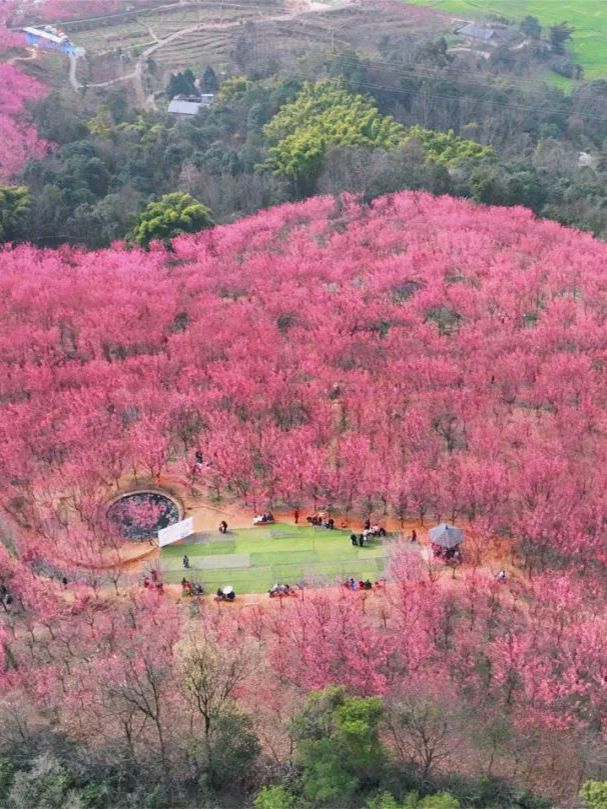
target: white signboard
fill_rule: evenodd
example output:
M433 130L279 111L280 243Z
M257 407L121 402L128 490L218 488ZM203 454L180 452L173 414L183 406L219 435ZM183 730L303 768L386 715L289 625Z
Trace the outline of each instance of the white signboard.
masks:
M185 538L194 533L194 522L192 516L158 531L158 542L160 547L164 546Z

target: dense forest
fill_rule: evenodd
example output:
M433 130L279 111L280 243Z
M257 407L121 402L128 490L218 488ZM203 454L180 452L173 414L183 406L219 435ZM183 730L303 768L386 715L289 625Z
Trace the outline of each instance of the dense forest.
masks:
M163 113L135 109L120 86L85 91L82 98L59 91L32 103L30 109L41 142L52 144L49 156L29 161L12 181L30 192L15 216L8 201L3 202L3 240L31 240L42 246L65 242L97 247L126 238L148 203L167 193L188 193L209 210L215 222L229 222L264 207L313 195L353 192L366 201L392 191L421 188L497 205L524 205L540 215L604 236L607 232L605 205L606 169L604 146L607 134L607 82L599 80L580 85L570 94L522 76L542 65L542 54L498 49L471 70L447 50L445 41L384 36L380 44L383 60L366 58L347 47L303 60L297 72L242 58L243 75L219 80L212 66L202 65L173 76L166 89L167 98L185 89L219 89L213 105L184 122ZM297 118L297 109L306 110L311 95L324 108L313 125ZM438 160L431 139L451 138L450 150L442 143Z

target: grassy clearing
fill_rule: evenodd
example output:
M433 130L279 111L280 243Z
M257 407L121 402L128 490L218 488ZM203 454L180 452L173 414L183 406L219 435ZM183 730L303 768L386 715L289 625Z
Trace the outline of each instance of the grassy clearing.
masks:
M606 46L607 42L607 0L489 0L485 3L478 0L407 0L407 2L430 7L443 12L459 15L465 18L481 18L491 13L497 13L518 21L528 14L537 17L542 25L547 27L565 20L575 27L572 44L569 49L573 60L583 66L587 78L603 77L607 72Z
M161 552L161 564L166 582L178 583L184 575L191 580L201 582L208 592L230 583L240 593L265 592L276 582L284 581L293 584L303 580L330 584L348 577L376 580L385 568L389 554L390 541L372 540L368 547L360 548L351 546L348 531L331 531L305 526L298 527L284 524L277 524L272 526L238 530L230 533L226 539L213 533L201 544L179 544L163 548ZM186 572L181 564L185 553L190 559L190 570Z

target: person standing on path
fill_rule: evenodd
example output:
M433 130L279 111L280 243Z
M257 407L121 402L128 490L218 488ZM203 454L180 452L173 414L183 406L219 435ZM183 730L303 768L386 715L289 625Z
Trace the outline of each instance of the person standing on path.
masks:
M299 513L298 509L295 509L294 512L294 521L295 525L298 525L299 517Z

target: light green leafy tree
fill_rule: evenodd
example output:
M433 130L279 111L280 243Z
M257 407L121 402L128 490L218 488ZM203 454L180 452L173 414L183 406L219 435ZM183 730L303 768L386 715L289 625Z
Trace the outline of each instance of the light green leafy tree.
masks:
M495 150L490 146L484 146L474 141L460 138L451 129L447 133L432 130L428 130L416 125L408 129L408 136L420 140L428 159L445 164L453 163L464 158L471 158L482 159L493 155Z
M253 83L244 77L240 76L235 76L223 81L219 90L216 100L218 104L234 102L244 97L249 90L253 87Z
M383 705L379 698L349 697L342 686L332 686L321 692L312 692L302 711L293 721L291 728L297 744L298 759L302 769L302 784L304 796L314 803L321 804L337 800L344 803L362 787L376 785L387 759L387 753L378 738L380 723L383 717Z
M417 792L412 792L407 795L403 803L399 803L391 794L386 792L379 795L367 802L366 809L460 809L460 802L452 795L446 792L442 792L420 798Z
M288 176L296 180L304 178L314 178L320 170L325 153L329 147L342 145L361 146L371 148L391 148L404 141L406 130L390 117L381 115L371 102L361 95L350 93L337 83L329 81L323 81L313 84L307 83L294 101L283 106L276 115L264 128L264 134L270 144L268 166L274 173Z
M295 809L296 803L296 797L284 787L276 785L262 788L254 801L254 805L255 809Z
M181 234L199 231L214 224L211 210L186 193L176 192L163 195L157 201L149 203L139 216L138 220L127 236L127 241L146 247L154 240L162 240L167 241Z
M589 780L584 783L580 792L580 796L587 805L589 809L607 809L607 781L599 781Z
M477 143L459 138L451 131L444 133L414 127L407 129L390 117L381 114L370 100L362 95L350 92L341 83L326 80L315 83L306 83L300 93L292 102L285 104L264 128L264 134L269 145L269 156L265 166L276 174L290 177L301 191L310 190L322 167L328 148L340 146L392 149L412 138L420 141L428 158L441 163L451 163L463 157L482 158L492 154L492 149Z

